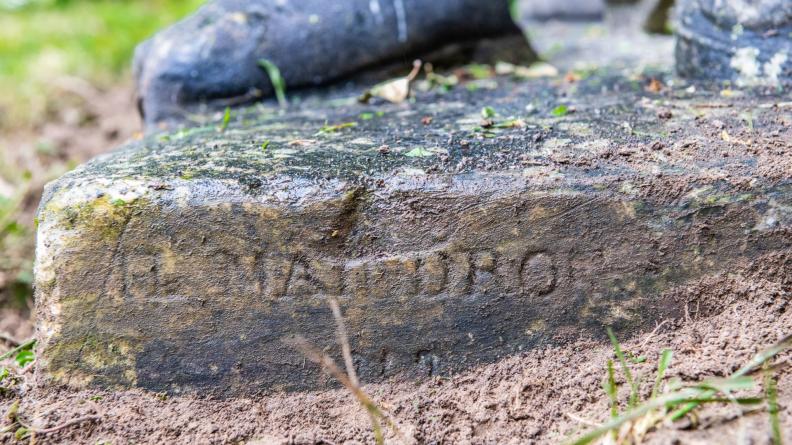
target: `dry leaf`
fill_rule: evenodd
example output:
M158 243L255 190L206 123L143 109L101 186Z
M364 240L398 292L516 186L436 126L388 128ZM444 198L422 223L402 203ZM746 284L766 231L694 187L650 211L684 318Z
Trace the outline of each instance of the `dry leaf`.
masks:
M658 79L654 78L652 78L649 83L646 87L646 90L649 92L657 93L661 92L663 88L663 84Z
M564 78L565 82L569 83L573 83L577 82L581 80L581 76L573 71L568 71Z
M501 75L512 75L518 78L529 79L547 77L554 77L559 75L558 69L554 66L545 62L537 62L527 67L525 66L514 65L506 62L498 62L495 67L496 74Z
M374 87L370 92L372 97L379 97L393 103L400 103L404 101L409 97L410 87L410 82L407 78L403 78L387 82Z
M414 81L420 71L422 64L421 60L416 60L413 65L413 69L409 75L405 77L389 81L376 85L364 93L362 97L360 98L361 102L366 102L373 97L378 97L393 103L400 103L405 101L410 95L412 82Z
M295 139L297 140L293 140L288 143L289 146L304 146L311 145L317 142L316 140L310 139Z

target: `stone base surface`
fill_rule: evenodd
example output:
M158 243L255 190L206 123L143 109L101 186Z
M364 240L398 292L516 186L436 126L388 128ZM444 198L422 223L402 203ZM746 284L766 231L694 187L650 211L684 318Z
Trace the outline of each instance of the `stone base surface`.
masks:
M792 215L789 105L774 97L725 97L717 92L665 88L661 94L646 91L649 81L603 70L570 85L559 78L518 82L498 77L479 90L459 88L448 94L421 93L412 105L308 103L285 113L261 106L237 112L225 130L215 125L148 137L86 164L48 186L40 209L36 272L36 309L40 350L38 372L43 381L73 386L140 387L156 391L232 394L318 388L330 380L284 341L299 334L338 358L334 320L326 300L336 296L344 311L358 372L365 382L396 376L444 374L541 344L562 343L583 336L603 336L604 325L630 332L685 313L685 301L675 300L675 287L745 265L762 256L790 250ZM497 114L482 126L481 109L490 106Z

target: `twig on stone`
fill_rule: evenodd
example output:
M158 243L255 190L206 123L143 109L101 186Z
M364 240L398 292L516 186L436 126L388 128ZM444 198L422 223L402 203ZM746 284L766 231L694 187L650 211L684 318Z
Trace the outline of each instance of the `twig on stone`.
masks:
M359 389L359 381L356 372L346 329L339 303L335 297L329 297L328 302L336 322L336 326L337 340L341 347L346 370L346 374L351 384ZM378 417L381 417L387 420L384 414L377 415L374 411L370 410L362 400L361 402L366 408L375 432L375 437L378 443L382 441L382 437Z
M359 381L357 377L353 359L346 329L339 303L335 297L330 297L328 301L337 325L337 339L341 347L347 373L351 383L356 386L359 386Z
M372 420L372 426L374 430L375 438L378 444L384 443L379 420L384 420L393 431L400 435L399 431L393 421L389 419L361 388L357 385L353 383L349 376L340 369L334 360L320 350L310 344L303 336L298 336L293 339L287 341L309 359L323 368L346 387L365 409Z
M304 337L300 336L284 341L297 349L309 360L319 365L345 386L364 408L370 418L375 437L376 443L381 444L385 442L379 421L383 421L396 435L402 442L406 443L404 436L390 417L361 389L356 372L342 312L338 300L334 297L330 297L328 301L336 323L337 340L341 348L345 364L346 372L341 369L331 357L308 342Z

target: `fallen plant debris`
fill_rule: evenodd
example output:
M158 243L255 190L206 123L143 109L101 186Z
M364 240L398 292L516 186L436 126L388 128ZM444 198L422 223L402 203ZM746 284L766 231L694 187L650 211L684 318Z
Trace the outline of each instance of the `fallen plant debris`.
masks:
M660 93L664 88L664 86L662 82L656 78L651 78L646 86L646 90L647 92L656 93Z
M358 125L356 122L345 122L347 123L342 123L334 125L330 125L326 124L322 126L316 134L317 135L333 133L336 133L342 130L352 128Z
M412 70L407 76L378 84L363 93L358 100L363 103L368 103L372 98L377 97L392 103L402 103L410 96L412 84L420 72L422 64L421 60L414 60Z
M521 66L499 61L495 66L495 72L499 75L510 75L517 79L523 80L526 79L534 79L546 77L555 77L559 75L558 69L554 66L545 62L537 62L529 66Z

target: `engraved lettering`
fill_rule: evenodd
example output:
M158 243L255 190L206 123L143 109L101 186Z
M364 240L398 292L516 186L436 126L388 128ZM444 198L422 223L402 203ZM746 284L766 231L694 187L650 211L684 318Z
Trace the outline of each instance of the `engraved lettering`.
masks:
M330 295L341 295L343 292L343 266L328 261L318 260L311 260L309 264L312 276L316 281L320 291Z
M430 295L436 295L442 292L446 286L448 269L447 264L447 260L439 253L435 252L430 254L422 260L419 274L421 283L421 289Z
M440 249L435 251L410 253L382 258L369 258L344 262L331 258L312 258L304 255L298 259L289 256L233 255L214 254L227 267L219 268L205 255L191 252L185 253L163 250L143 255L129 255L123 271L124 295L134 298L146 299L158 295L170 295L206 297L222 297L231 294L258 294L267 299L310 296L323 294L349 297L356 299L403 299L417 297L447 296L454 297L492 292L540 296L553 291L557 284L556 262L548 252L521 253L519 247L513 245L506 251L493 250L464 251ZM200 286L180 280L178 271L190 269L199 278Z
M295 261L292 265L291 275L285 293L294 296L305 296L312 295L317 293L317 286L312 282L312 278L308 266L301 261Z
M416 281L417 275L417 261L412 258L399 256L384 259L379 261L372 265L368 286L369 293L375 298L384 298L392 296L412 296L416 295L418 290Z
M276 299L285 295L288 283L291 276L293 262L290 258L274 257L263 260L265 281L264 292L266 297L270 299Z
M447 291L451 296L459 296L467 294L470 290L471 278L471 268L469 256L466 252L454 252L449 254L448 258L449 262L447 277L448 284Z
M525 294L540 296L550 293L556 287L556 270L555 265L551 256L545 253L537 253L526 256L522 266L521 274L523 290Z
M345 282L344 280L345 293L356 299L363 299L367 298L367 280L366 263L354 263L347 266L344 274Z
M494 272L496 269L496 259L493 253L489 251L485 251L473 255L473 274L472 279L477 289L481 292L486 292L491 287L496 284Z

